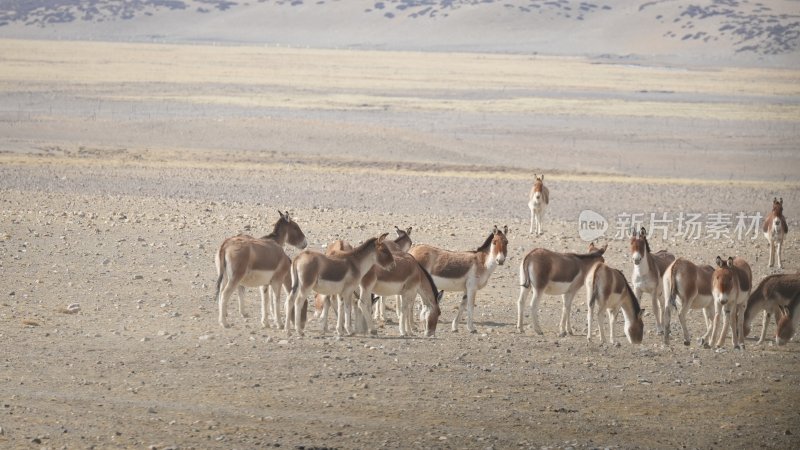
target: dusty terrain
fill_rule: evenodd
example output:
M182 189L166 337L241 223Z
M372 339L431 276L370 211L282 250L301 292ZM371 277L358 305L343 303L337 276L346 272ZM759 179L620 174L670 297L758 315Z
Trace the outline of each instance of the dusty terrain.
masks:
M545 336L515 333L518 263L531 247L580 252L588 245L578 238L577 214L589 208L609 218L608 263L631 273L626 241L613 238L616 219L626 213L766 214L773 196L784 197L790 232L784 251L785 272L798 270L798 240L797 71L748 69L685 71L673 68L598 65L586 60L437 54L439 64L460 69L441 77L427 55L414 53L279 51L261 48L99 44L4 41L2 48L0 146L0 447L346 448L617 448L791 448L799 446L800 344L756 346L751 335L746 351L662 345L649 314L642 346L627 344L618 325L619 348L586 342L585 336L556 337L560 300L549 296L541 305ZM392 321L375 337L285 336L283 331L259 327L255 292L248 292L248 319L240 318L232 305L230 330L216 325L213 253L225 236L269 233L279 210L290 210L316 249L337 237L357 242L399 226L413 226L413 240L455 249L477 248L494 225L509 225L510 257L476 299L477 334L449 332L457 294L447 294L436 339L400 338ZM701 263L736 253L751 262L756 282L768 274L765 238L707 237L655 237L653 245ZM545 171L552 198L543 237L529 236L526 200L534 172ZM586 332L583 290L572 313L578 332ZM701 334L701 314L689 315L693 337ZM326 77L310 77L317 67L329 67ZM63 310L76 302L81 311L70 315Z

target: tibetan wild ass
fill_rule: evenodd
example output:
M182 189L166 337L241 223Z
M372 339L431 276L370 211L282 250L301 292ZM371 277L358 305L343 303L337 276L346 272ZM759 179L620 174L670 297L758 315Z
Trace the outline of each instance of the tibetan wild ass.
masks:
M502 231L495 226L493 230L482 245L474 251L452 251L440 249L429 245L418 245L411 248L410 253L432 277L438 288L447 291L464 292L457 314L452 323L452 331L457 331L459 321L465 307L467 311L467 329L472 333L476 333L473 323L473 312L476 292L486 286L491 275L497 266L504 264L506 258L508 241L506 237L508 230L507 225Z
M712 295L712 276L715 269L709 265L699 266L683 258L677 258L666 270L663 276L663 288L665 301L663 319L664 334L663 338L664 344L669 344L671 330L670 321L672 309L678 309L677 300L680 300L679 320L683 331L684 345L688 346L690 342L690 336L685 317L690 310L702 309L706 326L706 332L700 339L700 344L704 346L710 341L714 303L714 299Z
M520 293L517 306L517 328L520 333L524 332L523 319L524 304L532 290L531 309L531 318L535 333L543 335L538 318L539 303L543 294L554 295L562 295L563 302L562 313L559 330L561 337L573 333L570 321L571 303L576 293L583 285L590 269L596 264L604 262L603 255L607 248L607 244L601 248L596 248L592 242L588 254L560 253L540 248L533 249L524 257L520 265Z
M531 217L530 234L533 234L534 230L534 222L536 227L536 235L542 235L542 226L544 214L546 209L549 204L549 189L543 184L544 174L540 177L534 174L535 180L534 184L529 194L529 200L528 205L531 212Z
M777 325L791 302L800 297L800 274L775 274L766 277L754 288L748 299L744 315L743 337L747 336L751 329L751 322L759 312L764 311L761 334L757 344L761 344L765 340L770 315L774 315Z
M728 326L732 331L732 340L735 349L744 348L743 324L746 305L752 286L752 273L749 265L744 259L729 257L727 261L717 256L716 260L717 266L712 276L712 293L715 309L711 338L712 343L719 330L719 336L716 342L716 347L721 347L726 339ZM719 325L720 315L724 314L721 328Z
M332 257L314 251L306 250L297 255L291 266L292 286L290 295L287 297L285 326L287 334L292 334L289 326L291 305L294 305L295 327L298 335L303 336L303 325L300 321L301 309L308 293L312 290L320 294L337 296L338 304L337 333L351 335L350 307L344 303L351 299L363 276L376 264L389 270L395 265L392 253L384 243L387 232L378 237L369 239L351 251ZM364 303L369 300L363 295L359 302L364 314L370 309Z
M660 300L662 289L662 277L669 265L675 260L675 256L663 250L656 253L651 253L646 230L643 226L638 233L634 231L631 238L630 245L631 259L634 265L631 281L636 298L641 300L643 291L649 293L652 299L653 316L655 317L657 334L663 334L662 318L663 304Z
M773 267L775 263L775 259L777 259L778 268L782 268L782 247L785 236L788 232L788 226L785 218L783 215L783 199L774 198L772 210L767 216L763 224L763 232L770 245L769 263L769 267Z
M778 328L776 336L776 343L779 345L785 345L794 336L795 330L795 325L798 318L800 318L800 297L795 296L789 304L783 308L783 314L778 324Z
M594 310L597 309L598 323L602 343L606 342L604 330L602 323L602 311L606 311L610 336L610 343L615 346L613 326L617 314L622 310L625 322L624 332L631 344L641 344L643 336L643 323L642 319L644 312L640 307L638 300L628 283L623 273L604 264L604 263L593 265L586 277L585 285L587 293L587 340L591 340L592 334L592 328L591 323Z
M218 274L216 293L219 303L219 322L221 326L228 327L227 318L227 303L234 290L238 289L240 315L245 316L243 301L245 287L259 287L261 292L262 310L261 325L266 326L267 308L267 287L272 290L273 317L277 316L277 301L290 267L290 261L283 249L285 242L303 250L307 245L307 241L300 227L290 218L288 211L284 214L279 211L280 217L274 226L273 232L260 238L244 235L239 235L226 239L219 248L215 260Z

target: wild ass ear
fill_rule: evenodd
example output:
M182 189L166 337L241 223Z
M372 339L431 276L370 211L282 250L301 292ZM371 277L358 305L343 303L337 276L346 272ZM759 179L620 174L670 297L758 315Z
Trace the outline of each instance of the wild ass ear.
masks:
M284 218L287 222L291 222L291 220L290 216L289 211L285 211Z
M779 202L781 205L781 206L783 205L783 201L782 196L780 199L779 197Z
M641 227L640 232L641 237L646 238L647 234L645 227Z
M638 315L639 319L641 319L643 318L645 313L645 309L643 308L641 309L640 310L640 311Z
M544 174L542 174L540 178L540 179L543 183L544 179Z
M398 236L402 236L402 230L398 227L395 224L394 229L395 227L395 231Z
M734 258L731 256L728 257L727 263L728 267L733 267Z
M504 235L507 235L508 233L508 229L507 225L504 225L503 232Z
M437 293L436 298L437 304L441 301L443 297L445 292L444 290L441 290Z
M283 213L283 211L282 213L279 209L278 211L281 219L285 219L285 217Z
M717 256L716 259L716 265L719 267L723 267L723 261L721 257L719 256Z
M412 231L412 227L411 226L406 229L406 234L409 235L410 235Z
M388 235L390 233L386 232L388 233L384 233L379 236L376 242L377 244L381 244Z

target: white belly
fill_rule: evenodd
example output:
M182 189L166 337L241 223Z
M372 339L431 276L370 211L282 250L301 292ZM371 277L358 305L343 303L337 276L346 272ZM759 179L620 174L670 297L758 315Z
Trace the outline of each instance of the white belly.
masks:
M399 295L406 284L403 282L384 282L378 281L373 288L373 293L377 295L385 296L392 295Z
M466 292L466 284L464 278L450 279L452 278L444 278L433 276L434 281L438 289L450 292Z
M562 295L566 293L574 283L570 282L554 282L550 281L546 286L544 290L545 294L550 295Z
M241 280L240 284L249 287L255 287L262 286L270 284L274 275L275 271L267 271L251 270Z

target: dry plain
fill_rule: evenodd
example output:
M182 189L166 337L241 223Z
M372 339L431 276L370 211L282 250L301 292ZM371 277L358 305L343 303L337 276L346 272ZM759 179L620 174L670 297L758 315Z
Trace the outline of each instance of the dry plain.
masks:
M711 69L600 63L589 59L505 55L281 49L265 47L90 43L5 40L0 47L0 263L0 444L11 447L180 448L332 447L341 448L637 448L798 448L799 348L795 341L781 347L749 341L745 352L661 344L648 313L643 345L630 346L617 326L618 347L587 343L585 336L556 337L560 299L548 296L541 306L545 336L515 332L518 264L531 247L580 252L588 245L578 237L578 214L590 208L610 220L608 263L631 273L626 241L614 238L615 219L626 213L766 214L773 196L784 198L790 231L784 254L786 272L798 271L797 206L800 202L797 143L799 82L797 70L740 68ZM446 294L436 339L398 338L395 321L386 324L377 337L285 336L282 331L259 327L255 292L248 292L248 319L231 310L232 328L216 325L213 254L222 239L238 233L267 234L279 210L290 210L317 250L337 237L356 242L397 227L413 226L413 240L466 251L479 245L494 225L509 225L509 258L476 299L477 335L449 331L457 294ZM668 237L651 243L700 263L736 253L751 262L756 282L774 270L767 268L764 236L682 239L672 222ZM526 198L534 173L545 172L552 199L543 237L529 236ZM579 332L585 332L584 292L579 293L572 315ZM693 336L701 335L702 315L695 312L689 318ZM63 308L79 302L80 312L66 315Z

